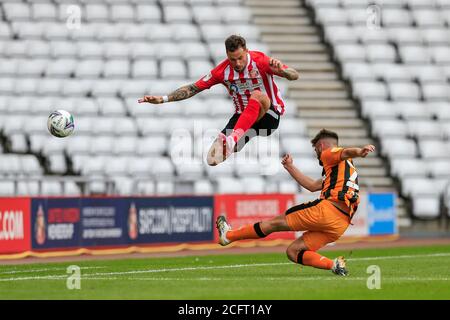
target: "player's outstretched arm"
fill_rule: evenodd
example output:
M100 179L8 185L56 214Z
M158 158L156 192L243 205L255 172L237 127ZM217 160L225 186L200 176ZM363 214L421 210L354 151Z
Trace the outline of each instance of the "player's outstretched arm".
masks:
M284 167L295 180L303 187L308 190L312 192L318 191L322 189L322 181L321 179L315 180L303 174L293 163L293 159L291 155L288 154L283 157L281 162Z
M273 73L281 77L285 78L289 80L297 80L299 77L299 73L294 69L290 67L286 68L283 68L283 63L279 60L274 58L270 58L269 62L270 68L271 68Z
M362 148L344 148L341 154L341 158L342 160L346 160L350 158L357 158L359 157L364 158L371 152L375 151L375 146L371 145L367 145Z
M160 104L166 102L178 101L183 100L190 98L198 93L202 91L202 90L198 88L195 84L191 84L179 88L174 91L167 96L157 96L147 95L137 101L140 103L144 103L145 102L155 104Z

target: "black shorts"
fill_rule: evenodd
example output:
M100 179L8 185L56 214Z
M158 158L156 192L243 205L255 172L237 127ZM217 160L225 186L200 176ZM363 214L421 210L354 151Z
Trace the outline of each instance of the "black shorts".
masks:
M250 141L253 137L258 136L270 136L278 128L280 120L280 114L272 105L266 114L249 129L245 134L238 142L236 146L236 150L241 150L244 145ZM241 114L235 113L230 119L226 126L222 131L223 134L227 135L227 136L231 134Z

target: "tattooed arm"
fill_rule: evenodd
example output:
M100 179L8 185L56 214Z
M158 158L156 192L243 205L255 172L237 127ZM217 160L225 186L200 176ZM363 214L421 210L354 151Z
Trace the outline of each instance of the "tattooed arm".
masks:
M202 91L202 90L198 88L195 84L191 84L179 88L174 91L167 96L163 97L164 96L155 96L147 95L137 101L140 103L146 102L154 104L160 104L166 102L178 101L183 100L190 98L198 93Z

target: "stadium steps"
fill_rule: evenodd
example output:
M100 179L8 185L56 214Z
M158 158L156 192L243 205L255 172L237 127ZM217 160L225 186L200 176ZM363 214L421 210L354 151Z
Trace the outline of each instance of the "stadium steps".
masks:
M303 99L300 101L298 101L298 105L299 104L301 109L305 110L312 109L347 109L351 108L354 109L353 106L353 102L349 99L330 100L326 99Z
M311 90L291 90L290 93L290 97L295 99L299 101L299 104L302 99L308 99L318 97L330 99L344 99L349 97L349 93L347 91L343 90L336 90L332 91L326 90L315 90L309 89Z
M299 112L299 116L303 119L312 118L323 117L344 118L342 119L349 118L353 118L355 115L356 111L352 109L340 110L332 110L334 109L326 110L328 109L320 110L305 110L301 109Z
M251 8L255 23L260 27L263 41L267 44L272 55L300 72L300 81L288 82L289 98L296 102L298 106L298 115L307 122L309 136L313 136L322 128L338 131L344 146L360 146L374 141L370 138L366 123L360 118L356 103L352 99L347 85L340 79L337 65L333 61L327 46L322 40L319 26L315 25L312 12L300 1L282 0L283 4L279 5L278 1L266 0L247 0L246 5ZM392 179L386 176L386 168L380 158L379 160L366 166L361 163L361 170L365 170L371 180L369 184L378 186L393 187Z
M326 81L335 80L337 79L337 75L333 72L323 72L319 73L315 72L304 72L304 71L300 73L300 79L297 81L312 81L321 80ZM291 85L290 81L288 84Z
M277 1L277 7L284 7L282 8L289 7L298 7L298 0L281 0ZM247 0L247 5L257 6L261 3L265 4L264 3L264 1L256 0Z
M325 80L313 81L309 80L307 81L299 79L300 80L289 82L289 88L290 90L294 89L294 90L298 89L307 90L341 90L346 88L346 87L342 82L337 80L331 81L323 81Z

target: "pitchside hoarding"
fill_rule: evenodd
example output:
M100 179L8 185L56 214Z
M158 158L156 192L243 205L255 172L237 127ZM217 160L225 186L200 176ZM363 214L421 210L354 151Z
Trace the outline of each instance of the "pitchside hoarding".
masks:
M241 226L248 224L253 224L260 221L267 220L284 213L289 208L295 204L295 194L275 194L245 195L231 194L229 195L216 195L214 203L215 209L215 217L222 215L226 216L228 223L234 228L238 228ZM286 239L294 240L296 235L292 232L276 232L266 237L262 240ZM215 240L218 241L218 234L215 232Z
M213 197L104 197L82 198L0 198L0 253L14 253L32 250L70 249L86 247L126 246L144 244L174 244L191 242L218 242L218 236L215 230L215 220L218 215L225 215L233 228L266 220L281 214L294 205L315 199L318 195L264 194L262 195L217 195ZM344 236L357 237L397 234L395 193L361 193L361 202L357 212ZM265 240L283 239L293 240L302 233L282 232L269 235Z
M398 234L398 226L396 218L397 215L396 210L396 195L393 193L373 193L368 195L368 227L370 235L377 235Z
M214 211L214 197L179 197L175 198L135 198L130 203L128 213L129 218L128 231L131 243L152 243L213 241ZM136 213L137 228L133 227L134 215ZM136 236L132 236L133 232Z
M11 253L22 252L30 250L30 202L29 198L0 198L0 253Z
M121 246L135 244L176 243L186 242L213 241L213 197L178 197L156 198L108 198L36 198L31 200L32 224L32 249L69 248L106 246Z
M81 243L80 238L80 198L33 198L31 201L31 227L32 235L31 237L33 249L64 248L75 248L79 247Z

